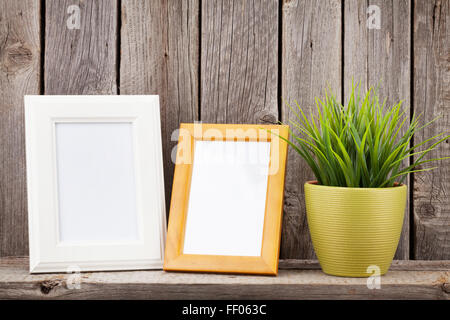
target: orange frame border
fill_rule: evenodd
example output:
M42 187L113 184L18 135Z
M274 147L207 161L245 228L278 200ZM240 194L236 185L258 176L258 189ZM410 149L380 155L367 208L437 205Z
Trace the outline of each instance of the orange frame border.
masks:
M268 275L277 275L281 235L283 199L287 150L287 143L272 132L277 131L279 136L288 139L289 131L287 125L250 125L228 124L180 124L180 133L177 151L177 159L174 176L164 262L164 271L181 271L227 273L263 274ZM241 256L203 255L183 254L185 225L187 215L195 140L261 141L271 142L268 181L261 253L260 257ZM271 172L276 160L278 165L278 170L271 174ZM248 135L249 129L257 135ZM274 147L274 143L278 143L278 151ZM184 162L179 160L184 157Z

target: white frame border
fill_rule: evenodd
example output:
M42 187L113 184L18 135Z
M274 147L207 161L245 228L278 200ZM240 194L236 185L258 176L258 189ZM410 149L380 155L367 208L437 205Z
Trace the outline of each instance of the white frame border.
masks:
M30 273L125 270L162 269L166 236L166 218L159 101L158 95L132 96L25 96L25 126L28 208L30 264ZM58 242L57 223L58 218L55 135L55 122L131 122L133 126L134 157L136 164L136 186L138 213L138 230L141 239L135 242L103 243L62 244ZM68 246L72 247L70 251L63 249Z

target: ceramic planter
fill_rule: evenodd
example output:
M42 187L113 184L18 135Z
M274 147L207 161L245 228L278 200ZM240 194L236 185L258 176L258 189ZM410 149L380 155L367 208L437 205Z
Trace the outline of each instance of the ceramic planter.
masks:
M369 277L373 271L368 272L368 266L379 266L381 274L385 274L388 270L397 248L402 228L406 203L407 187L403 185L387 188L360 188L332 187L319 185L315 182L306 182L305 187L305 194L307 217L313 245L323 271L330 275L354 277Z

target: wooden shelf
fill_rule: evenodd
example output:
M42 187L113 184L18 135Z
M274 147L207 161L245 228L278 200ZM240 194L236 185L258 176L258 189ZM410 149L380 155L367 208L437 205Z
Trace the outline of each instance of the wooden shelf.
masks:
M95 272L81 274L80 289L67 289L68 274L52 274L30 275L28 271L28 258L24 257L0 258L0 299L450 299L450 261L395 261L387 275L381 277L381 289L368 290L365 278L349 278L329 276L321 272L317 261L307 260L280 260L280 269L278 277L259 276L179 273L171 273L159 271Z

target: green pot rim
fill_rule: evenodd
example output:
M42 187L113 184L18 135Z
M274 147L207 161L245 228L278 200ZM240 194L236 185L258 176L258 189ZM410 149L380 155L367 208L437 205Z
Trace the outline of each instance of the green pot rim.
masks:
M392 187L372 188L351 187L331 186L319 185L317 180L310 180L312 181L308 181L305 183L305 187L308 185L314 187L320 188L339 189L363 190L371 190L375 191L388 190L394 189L405 188L406 190L407 186L406 185L402 183L403 184L394 183L397 184Z

